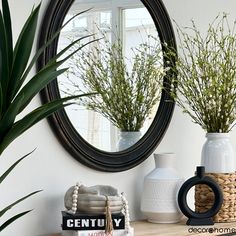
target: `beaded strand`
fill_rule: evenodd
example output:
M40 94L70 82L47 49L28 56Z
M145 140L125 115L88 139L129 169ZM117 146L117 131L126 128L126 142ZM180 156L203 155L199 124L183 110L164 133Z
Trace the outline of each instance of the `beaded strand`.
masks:
M76 183L76 185L75 185L72 197L72 207L70 211L69 212L73 214L76 214L77 209L78 197L78 191L81 185L80 183Z
M123 206L123 211L125 212L123 212L125 216L125 225L126 235L130 235L130 221L129 208L127 199L125 197L124 193L121 193L121 197Z

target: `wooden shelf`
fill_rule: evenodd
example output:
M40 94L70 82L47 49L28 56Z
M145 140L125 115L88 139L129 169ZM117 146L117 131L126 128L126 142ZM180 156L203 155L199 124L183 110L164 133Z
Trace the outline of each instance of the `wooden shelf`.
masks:
M183 220L182 222L175 224L156 224L150 223L146 221L140 221L132 222L131 224L133 228L134 226L134 235L137 236L177 236L175 235L182 236L189 236L193 235L202 236L208 236L206 235L213 236L222 235L227 236L232 235L236 235L236 227L236 222L228 223L218 223L212 226L188 226L185 224L186 220ZM212 233L206 233L207 228L208 229L212 229L215 231ZM50 235L41 235L44 236L61 236L61 234L52 234ZM232 230L235 234L228 234L232 232ZM200 231L202 232L204 233L200 233ZM199 232L196 231L198 230Z
M193 235L201 236L212 235L210 236L223 235L228 236L234 234L228 234L234 230L235 234L233 235L236 235L236 222L228 223L218 223L212 226L188 226L185 224L186 220L183 220L183 221L177 224L155 224L144 221L141 221L133 222L132 225L134 229L135 236L177 236L175 235L182 236L188 236ZM207 229L213 229L212 233L207 232Z

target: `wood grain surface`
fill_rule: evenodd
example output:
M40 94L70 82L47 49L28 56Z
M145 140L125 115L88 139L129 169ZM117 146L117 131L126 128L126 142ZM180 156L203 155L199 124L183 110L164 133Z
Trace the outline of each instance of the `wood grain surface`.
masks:
M236 228L236 222L228 223L218 223L212 226L188 226L185 224L186 220L183 220L182 222L175 224L157 224L149 223L145 221L139 221L133 222L131 223L132 227L134 227L135 236L190 236L194 235L199 236L216 236L221 235L223 236L236 235ZM60 232L59 234L43 235L40 236L61 236ZM233 235L231 232L235 232ZM210 233L209 231L210 228Z

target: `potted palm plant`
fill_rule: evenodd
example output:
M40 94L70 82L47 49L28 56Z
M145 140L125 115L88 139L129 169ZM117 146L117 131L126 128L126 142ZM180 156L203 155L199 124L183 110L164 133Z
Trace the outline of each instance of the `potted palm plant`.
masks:
M82 82L82 86L86 92L90 92L94 91L98 94L92 97L88 97L83 100L84 105L90 110L97 112L109 120L113 125L119 129L121 137L118 146L118 150L123 150L131 146L139 140L141 135L140 129L142 128L144 123L150 116L158 102L160 97L162 80L165 73L163 65L163 57L160 45L157 44L153 45L147 42L143 42L136 47L131 49L132 52L128 59L124 54L123 42L119 38L113 43L106 39L95 43L92 50L82 50L71 58L70 63L71 66L67 73L69 82L71 77L79 77ZM73 80L70 85L77 90L81 90L81 84ZM65 87L63 91L66 95L71 95L71 91ZM152 36L148 36L150 41Z
M32 68L47 46L59 35L60 31L56 32L49 41L36 52L31 60L30 57L36 32L37 23L40 5L33 9L16 41L14 48L9 5L7 0L2 0L2 10L0 10L0 96L0 153L1 155L11 142L35 124L59 109L71 104L67 102L74 98L85 96L86 94L59 99L43 105L19 118L18 116L38 93L38 92L59 75L65 72L68 68L62 68L62 64L66 61L86 44L76 49L72 52L68 53L61 59L66 52L81 39L79 39L69 45L48 62L44 68L43 68L31 78L27 77ZM15 205L38 192L39 191L35 191L9 205L0 211L0 218ZM25 211L14 216L0 225L0 232L13 222L30 211ZM25 158L31 153L29 153L16 162L4 173L0 177L0 183L4 180L13 169ZM26 82L26 78L30 79Z
M177 51L172 50L167 53L166 57L174 56L176 59L175 71L178 75L176 81L177 87L173 89L172 95L180 107L192 118L193 122L201 126L206 133L206 141L202 150L202 156L201 163L206 167L206 172L217 173L235 173L235 158L232 147L229 140L229 133L235 125L236 115L236 36L234 30L235 22L231 29L227 17L224 13L222 17L218 16L209 26L207 31L203 36L192 20L192 27L185 28L187 32L179 27L177 32L180 40L180 48L181 52L177 58Z

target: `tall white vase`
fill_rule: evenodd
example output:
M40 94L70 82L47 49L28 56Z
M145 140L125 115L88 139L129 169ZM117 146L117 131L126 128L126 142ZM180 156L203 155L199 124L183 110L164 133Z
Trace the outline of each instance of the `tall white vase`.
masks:
M144 180L144 184L141 201L141 209L142 213L146 216L148 221L154 223L175 223L180 221L182 214L178 208L177 199L177 195L178 191L182 184L184 180L173 167L175 160L175 154L171 153L167 153L165 154L154 154L155 161L156 167L153 171L146 176Z
M201 161L201 165L205 167L205 171L209 173L231 173L235 172L235 157L234 152L232 146L230 142L230 135L227 133L207 133L206 136L207 139L203 146L202 150Z

